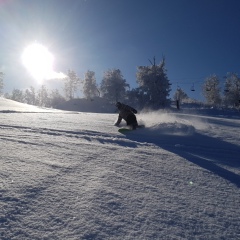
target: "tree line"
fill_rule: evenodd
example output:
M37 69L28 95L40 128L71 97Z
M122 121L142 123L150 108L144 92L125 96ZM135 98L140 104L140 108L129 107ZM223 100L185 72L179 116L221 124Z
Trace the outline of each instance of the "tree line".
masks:
M104 72L102 80L98 86L96 79L95 72L90 70L85 73L83 79L79 78L74 70L68 70L66 76L68 76L62 80L64 81L63 94L60 93L58 89L50 90L43 84L37 91L32 86L25 90L13 89L12 93L4 93L5 98L21 102L46 107L55 107L66 101L76 98L76 94L78 90L82 91L84 98L92 100L97 97L103 98L113 104L118 101L128 103L140 109L145 108L155 109L166 108L170 106L171 100L169 97L171 89L171 84L168 78L165 63L165 58L158 64L156 65L155 56L148 66L141 66L137 67L136 80L138 87L131 89L129 85L119 69L110 69ZM240 103L240 79L236 73L228 73L225 78L225 82L224 87L220 78L216 75L211 75L206 78L202 86L202 93L205 99L206 104L214 106L239 107ZM180 102L189 97L181 88L178 88L173 96L173 100ZM2 95L4 86L3 81L4 74L0 71L0 92Z
M222 106L225 107L235 107L239 108L240 106L240 78L237 73L227 73L225 77L222 79L218 76L215 74L211 75L205 79L203 84L202 85L202 95L203 95L205 99L205 103L208 105L218 107ZM187 94L180 88L178 88L173 97L175 101L183 101L183 100L188 98Z
M5 98L6 98L21 102L46 107L54 107L58 105L62 102L70 100L74 98L78 90L82 91L84 98L92 100L96 97L101 97L113 104L118 101L131 103L131 105L141 108L147 107L155 109L168 107L170 104L169 94L171 90L169 85L171 85L167 76L165 65L165 58L163 58L159 65L155 63L155 57L149 66L141 66L137 68L137 81L138 87L130 90L130 86L122 74L120 69L110 69L104 72L102 80L98 86L96 79L95 72L90 70L86 72L83 79L78 77L75 71L71 70L68 70L66 75L67 77L63 79L64 83L63 92L63 96L58 89L52 90L48 90L46 86L42 85L37 91L32 86L25 90L13 89L12 93L4 93Z
M212 75L206 79L204 83L202 88L203 94L206 99L207 103L217 106L223 105L227 107L227 106L234 107L239 107L240 105L240 78L239 78L237 73L226 73L228 74L224 77L225 81L225 82L223 86L221 84L221 79L216 75Z

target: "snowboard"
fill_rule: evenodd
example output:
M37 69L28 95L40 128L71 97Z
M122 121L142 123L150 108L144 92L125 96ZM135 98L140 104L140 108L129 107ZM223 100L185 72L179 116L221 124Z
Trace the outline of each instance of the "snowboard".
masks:
M120 128L119 127L118 132L122 133L126 133L132 131L133 131L133 130L129 128L126 128L122 127L124 128Z
M129 132L139 130L137 129L143 128L146 126L144 125L138 125L138 127L134 130L126 126L126 127L119 128L118 131L119 132L124 134Z

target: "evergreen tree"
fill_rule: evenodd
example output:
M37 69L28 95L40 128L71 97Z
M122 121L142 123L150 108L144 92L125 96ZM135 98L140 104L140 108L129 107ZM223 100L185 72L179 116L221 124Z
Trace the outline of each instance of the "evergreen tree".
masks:
M77 73L72 70L68 70L67 76L68 77L64 78L64 89L65 95L67 99L73 99L74 97L74 95L78 89L79 85L81 82L80 78L78 78Z
M95 75L95 72L91 71L87 71L85 74L85 76L83 84L83 92L84 96L88 99L92 99L97 96L99 96L99 92L97 87Z
M168 100L170 89L170 84L167 75L165 65L165 58L161 61L159 65L155 65L155 59L154 57L154 61L151 66L142 66L138 67L137 78L137 82L142 92L141 96L145 98L146 100L146 104L151 107L152 107L156 109L163 107L162 108L169 106L170 102L169 98Z
M103 97L110 101L111 103L115 103L117 101L123 101L126 96L126 89L129 88L129 84L127 84L125 79L123 77L120 70L118 69L113 69L111 70L105 71L103 79L101 83L100 89Z
M220 82L219 78L215 75L212 75L207 78L206 78L202 88L202 92L204 97L205 97L207 104L215 105L219 105L221 102L221 91Z

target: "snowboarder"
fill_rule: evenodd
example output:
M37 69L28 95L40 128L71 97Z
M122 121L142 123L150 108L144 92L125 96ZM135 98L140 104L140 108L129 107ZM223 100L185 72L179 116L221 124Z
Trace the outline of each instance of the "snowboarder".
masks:
M135 130L138 127L138 123L135 114L137 114L137 110L129 106L119 102L117 102L116 105L119 111L119 114L117 122L116 121L115 126L119 126L123 118L126 121L127 125L131 127L131 129Z

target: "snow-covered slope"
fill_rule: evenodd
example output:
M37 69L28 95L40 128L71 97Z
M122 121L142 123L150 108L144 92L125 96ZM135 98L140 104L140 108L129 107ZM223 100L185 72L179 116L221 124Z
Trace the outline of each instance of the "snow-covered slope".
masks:
M22 112L62 112L62 111L54 109L46 108L42 108L35 106L22 103L7 99L0 97L0 113L5 113Z
M137 119L146 125L146 128L130 132L126 135L118 133L117 127L112 126L118 114L109 114L53 111L45 112L26 110L31 106L24 105L25 110L17 111L12 101L11 113L8 100L0 103L2 110L0 114L0 139L1 143L0 170L0 239L159 239L240 239L240 139L239 134L240 120L194 114L166 113L158 112L139 114Z

